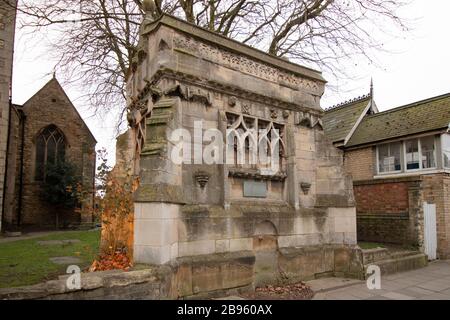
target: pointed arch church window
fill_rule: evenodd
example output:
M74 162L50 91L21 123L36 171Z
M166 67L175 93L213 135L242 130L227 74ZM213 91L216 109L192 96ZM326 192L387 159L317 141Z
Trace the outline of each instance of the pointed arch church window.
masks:
M43 130L39 135L36 140L36 160L35 181L41 181L45 180L45 170L47 165L53 165L58 163L64 161L65 157L66 141L64 136L62 132L54 125L50 125Z

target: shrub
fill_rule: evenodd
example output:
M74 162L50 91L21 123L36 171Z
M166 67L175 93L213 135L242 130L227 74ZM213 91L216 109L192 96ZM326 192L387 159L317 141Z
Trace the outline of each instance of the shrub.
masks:
M68 208L76 208L79 204L78 194L79 192L79 187L81 184L81 179L79 175L77 175L77 169L73 164L67 161L61 161L56 164L50 164L46 166L46 174L43 189L43 193L42 195L45 201L51 204Z

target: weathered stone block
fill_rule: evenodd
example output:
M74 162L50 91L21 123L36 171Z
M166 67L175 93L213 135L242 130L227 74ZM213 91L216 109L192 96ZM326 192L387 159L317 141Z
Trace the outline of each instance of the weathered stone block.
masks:
M181 242L179 244L179 256L182 257L189 256L204 255L211 254L215 253L215 240L199 240L201 241Z
M234 252L239 251L251 251L253 248L253 239L251 238L246 238L242 239L231 239L230 242L230 251Z

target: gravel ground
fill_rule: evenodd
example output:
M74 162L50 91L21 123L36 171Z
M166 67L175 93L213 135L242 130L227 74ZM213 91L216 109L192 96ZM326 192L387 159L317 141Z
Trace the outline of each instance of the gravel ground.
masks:
M255 292L253 293L242 295L243 298L253 300L311 300L314 296L314 292L309 286L302 282L283 286L270 286L260 287L256 288Z

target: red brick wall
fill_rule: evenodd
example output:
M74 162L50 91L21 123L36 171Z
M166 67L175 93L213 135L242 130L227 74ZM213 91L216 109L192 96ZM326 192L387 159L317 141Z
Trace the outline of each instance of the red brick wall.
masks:
M387 214L394 213L392 214L407 213L409 209L408 198L408 184L404 182L400 182L398 183L392 183L368 185L356 186L354 188L355 198L357 205L357 213L372 214Z
M420 239L417 227L417 222L420 215L420 208L421 199L419 189L420 181L416 178L403 180L399 179L375 180L355 182L354 188L357 212L357 223L358 241L365 241L420 246Z

